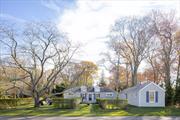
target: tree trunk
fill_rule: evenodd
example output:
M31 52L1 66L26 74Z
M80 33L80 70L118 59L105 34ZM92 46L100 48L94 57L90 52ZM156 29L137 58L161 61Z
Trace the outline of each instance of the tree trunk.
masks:
M34 107L40 107L40 103L39 100L40 102L40 97L38 93L34 93L34 97L33 95L34 99Z
M121 87L120 80L120 57L118 56L117 64L116 69L115 73L116 71L115 79L115 83L116 81L115 85L116 89L115 87L116 91L118 91L119 93L120 89L119 88Z
M166 60L168 61L165 61L165 68L164 66L165 70L165 81L166 95L165 94L166 100L166 105L172 105L173 101L173 91L170 80L171 80L170 71L170 62L169 61L171 60L167 59Z
M116 75L115 82L116 80L115 87L116 85L116 90L119 91L120 82L119 75L119 66L117 66L116 71Z
M132 86L138 85L137 84L137 68L134 68L131 75L132 76L131 80L132 78Z
M153 72L154 83L157 83L157 78L156 80L157 76L156 74L157 74L155 67L154 69L154 66L152 66Z
M165 69L165 82L166 86L169 86L167 87L171 86L170 79L171 79L170 74L170 63L168 62L166 62Z
M129 83L128 84L129 77L128 68L128 64L126 62L126 86L128 89Z
M177 74L176 79L178 80L179 79L180 71L180 54L178 58L178 63ZM176 81L176 83L177 83L177 82Z

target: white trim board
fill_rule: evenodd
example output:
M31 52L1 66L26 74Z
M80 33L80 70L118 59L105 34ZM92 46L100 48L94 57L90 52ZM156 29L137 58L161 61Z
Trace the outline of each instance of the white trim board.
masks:
M162 90L165 91L163 88L153 82L151 82L145 86L141 89L138 91L140 92L144 89L151 84L155 85L156 86Z

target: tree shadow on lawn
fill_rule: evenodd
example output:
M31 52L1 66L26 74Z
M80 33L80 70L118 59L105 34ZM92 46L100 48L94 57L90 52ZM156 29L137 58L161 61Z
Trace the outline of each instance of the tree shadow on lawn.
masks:
M166 108L160 107L141 107L129 106L128 105L127 110L124 110L130 114L128 115L141 116L179 116L180 114L180 110L177 109L173 107L164 107Z
M124 110L110 109L103 109L97 104L92 104L91 108L90 111L91 109L91 114L94 116L127 116L128 114L129 113Z
M99 105L95 104L91 105L79 105L81 106L77 109L61 109L55 108L52 106L45 106L38 108L31 107L27 108L10 109L0 110L0 116L173 116L180 116L180 110L179 110L176 108L171 107L161 108L148 108L140 107L128 106L127 109L117 110L105 110L100 108Z
M0 110L0 116L89 116L90 112L89 107L87 105L83 105L82 107L81 105L79 109L63 109L55 108L52 106L45 106L38 108L31 107L27 108L22 108L10 109Z
M94 116L180 116L180 109L178 110L177 108L171 107L160 108L154 107L141 107L129 106L125 109L117 110L106 110L102 109L98 106L96 104L96 106L93 111L92 109L91 112L92 112Z
M90 108L91 107L85 104L81 104L79 108L75 109L68 110L67 112L62 114L62 116L91 116Z
M52 115L56 113L57 109L56 109L52 107L41 107L39 108L29 107L27 108L18 108L8 109L0 110L0 115L7 116L35 116L48 115Z

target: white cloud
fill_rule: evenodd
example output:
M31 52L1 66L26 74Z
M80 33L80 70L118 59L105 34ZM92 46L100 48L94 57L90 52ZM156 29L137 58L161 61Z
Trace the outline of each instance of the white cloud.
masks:
M48 0L41 0L42 5L43 5L48 8L55 11L55 12L59 13L60 12L60 8L57 4L56 1Z
M2 14L0 14L0 18L1 20L5 20L14 21L19 23L23 23L28 22L24 19L13 16L9 14L0 13Z
M68 9L64 11L63 15L60 17L59 22L59 28L68 33L70 39L74 42L81 42L83 45L82 49L83 53L79 56L76 58L86 60L91 60L95 62L99 60L100 58L99 53L100 53L107 50L106 48L105 41L107 41L106 37L109 33L110 27L114 22L115 20L121 16L143 15L145 13L153 9L161 9L165 10L176 9L179 14L180 12L180 4L179 0L143 0L145 1L139 0L134 1L128 0L124 1L120 0L101 0L97 1L93 0L78 0L76 8L72 9Z

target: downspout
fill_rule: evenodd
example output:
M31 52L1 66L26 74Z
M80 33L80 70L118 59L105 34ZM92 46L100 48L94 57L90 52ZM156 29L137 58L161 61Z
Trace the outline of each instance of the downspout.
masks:
M141 106L141 102L140 97L141 99L140 94L141 96L140 91L138 91L138 99L139 97L138 102L138 106L140 107Z

